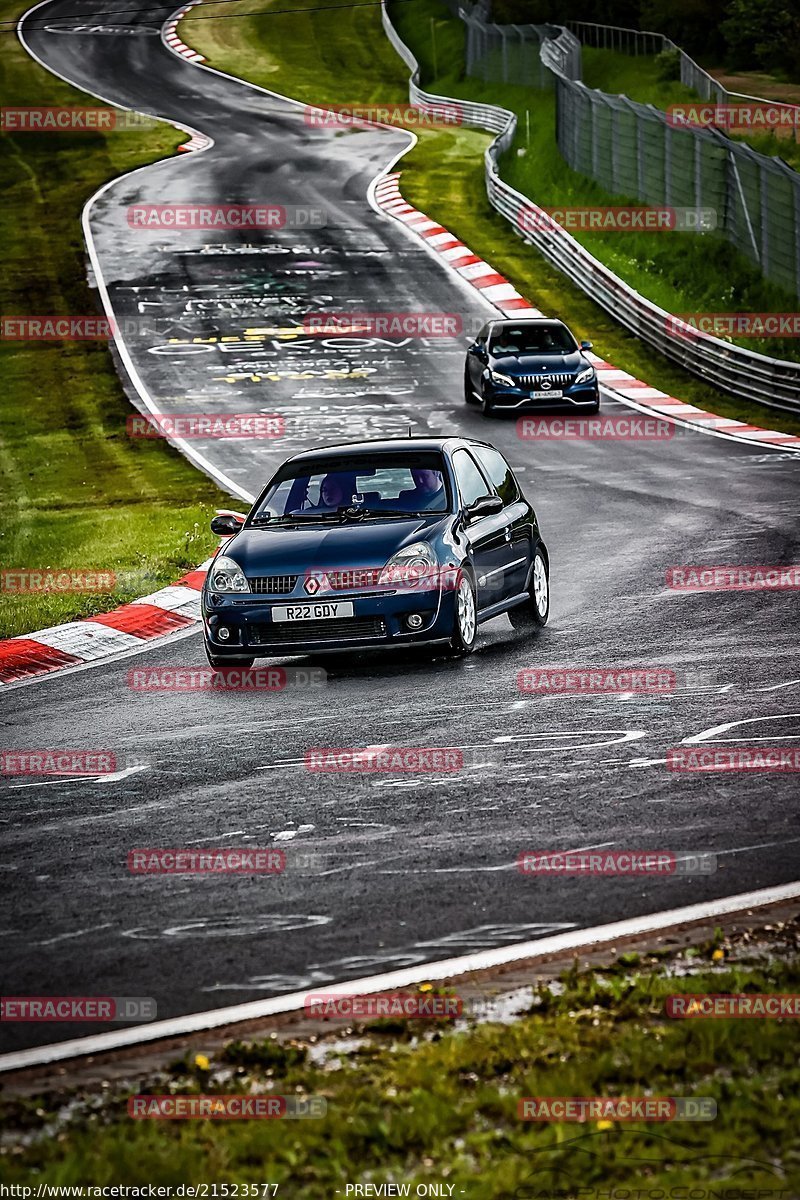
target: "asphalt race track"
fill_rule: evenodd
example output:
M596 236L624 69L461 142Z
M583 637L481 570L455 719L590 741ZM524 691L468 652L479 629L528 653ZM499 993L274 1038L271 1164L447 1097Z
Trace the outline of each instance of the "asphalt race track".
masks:
M366 437L453 432L487 438L505 453L535 504L552 559L551 625L535 639L515 634L504 616L482 628L476 654L457 662L428 654L292 660L294 666L326 668L326 685L275 692L140 693L127 684L131 668L204 664L199 633L158 645L147 652L10 689L5 696L6 748L106 748L127 765L111 780L7 778L2 781L3 879L9 915L0 934L8 993L156 997L159 1018L256 999L792 881L798 877L797 775L764 772L705 775L668 771L666 751L703 734L746 746L796 744L800 719L797 591L680 594L665 587L665 571L674 564L797 563L798 456L680 430L670 441L520 441L512 419L488 422L462 402L463 339L330 339L278 333L318 311L456 312L470 329L493 309L366 200L369 183L407 144L403 133L376 129L343 134L309 125L302 108L180 61L154 36L171 10L150 10L123 35L67 31L66 26L90 27L102 0L57 0L28 17L23 36L36 57L77 86L118 104L185 123L214 139L214 147L147 167L107 188L90 209L91 230L105 282L142 385L162 413L281 413L287 434L274 440L208 441L191 445L244 496L256 492L282 458L306 446ZM128 225L128 206L198 201L309 206L324 210L325 226L242 234L144 231ZM717 871L694 877L531 877L515 869L519 852L590 847L716 853ZM136 877L126 867L132 847L274 846L287 850L287 870L280 876ZM543 663L583 666L656 664L677 672L672 695L537 696L518 690L518 671ZM384 745L462 748L464 770L430 775L323 774L305 771L305 749ZM93 1032L91 1025L13 1024L2 1028L2 1051ZM626 411L607 397L606 413Z

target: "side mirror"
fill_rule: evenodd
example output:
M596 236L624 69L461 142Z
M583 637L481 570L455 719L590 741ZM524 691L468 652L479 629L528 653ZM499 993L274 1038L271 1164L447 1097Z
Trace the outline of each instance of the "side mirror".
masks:
M504 506L502 499L498 496L494 495L487 495L476 499L467 509L468 518L473 519L494 514L501 512Z
M246 518L243 514L228 511L220 512L211 520L210 525L211 531L216 534L222 536L230 536L234 535L240 531Z
M593 342L586 340L580 341L580 350L591 350L593 347Z

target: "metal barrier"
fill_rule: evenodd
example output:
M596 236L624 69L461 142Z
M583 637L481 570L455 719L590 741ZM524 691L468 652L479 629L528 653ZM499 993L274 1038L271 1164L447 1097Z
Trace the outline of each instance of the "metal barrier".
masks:
M535 246L545 258L631 332L705 382L732 395L791 412L800 412L800 363L770 358L710 336L675 330L673 316L639 294L592 255L530 199L514 189L500 177L498 159L513 144L517 122L515 113L501 107L431 94L420 88L418 61L396 31L388 14L387 0L382 0L382 23L388 38L410 69L409 95L412 103L422 108L441 109L442 104L459 107L464 123L497 134L484 153L486 193L492 206L510 222L518 235Z

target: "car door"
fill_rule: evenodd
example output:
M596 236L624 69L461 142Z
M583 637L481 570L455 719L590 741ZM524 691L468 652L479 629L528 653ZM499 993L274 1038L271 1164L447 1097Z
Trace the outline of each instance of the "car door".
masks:
M504 598L503 584L507 562L510 557L506 529L506 520L503 512L470 517L467 511L470 505L482 497L495 494L493 488L470 453L465 449L458 449L453 453L452 460L465 522L465 533L470 546L476 575L477 609L484 609Z
M533 553L532 540L532 516L530 506L522 496L519 486L511 468L501 453L493 447L476 445L472 447L473 454L493 488L503 501L504 509L502 513L507 554L504 561L505 569L503 580L504 593L507 598L525 591Z

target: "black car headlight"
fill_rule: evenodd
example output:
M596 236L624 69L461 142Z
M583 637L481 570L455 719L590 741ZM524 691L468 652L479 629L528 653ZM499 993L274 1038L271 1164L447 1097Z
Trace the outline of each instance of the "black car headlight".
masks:
M250 592L250 587L240 566L231 558L221 554L214 560L209 575L209 586L213 591L221 593L244 592Z
M583 384L592 381L596 378L596 371L593 366L589 366L578 374L573 382L573 385Z
M438 582L438 560L431 546L425 542L417 542L404 547L391 558L381 572L379 586L406 586L418 589L425 586L436 587Z
M511 387L517 387L518 385L516 380L500 372L490 370L489 373L491 380L495 383Z

